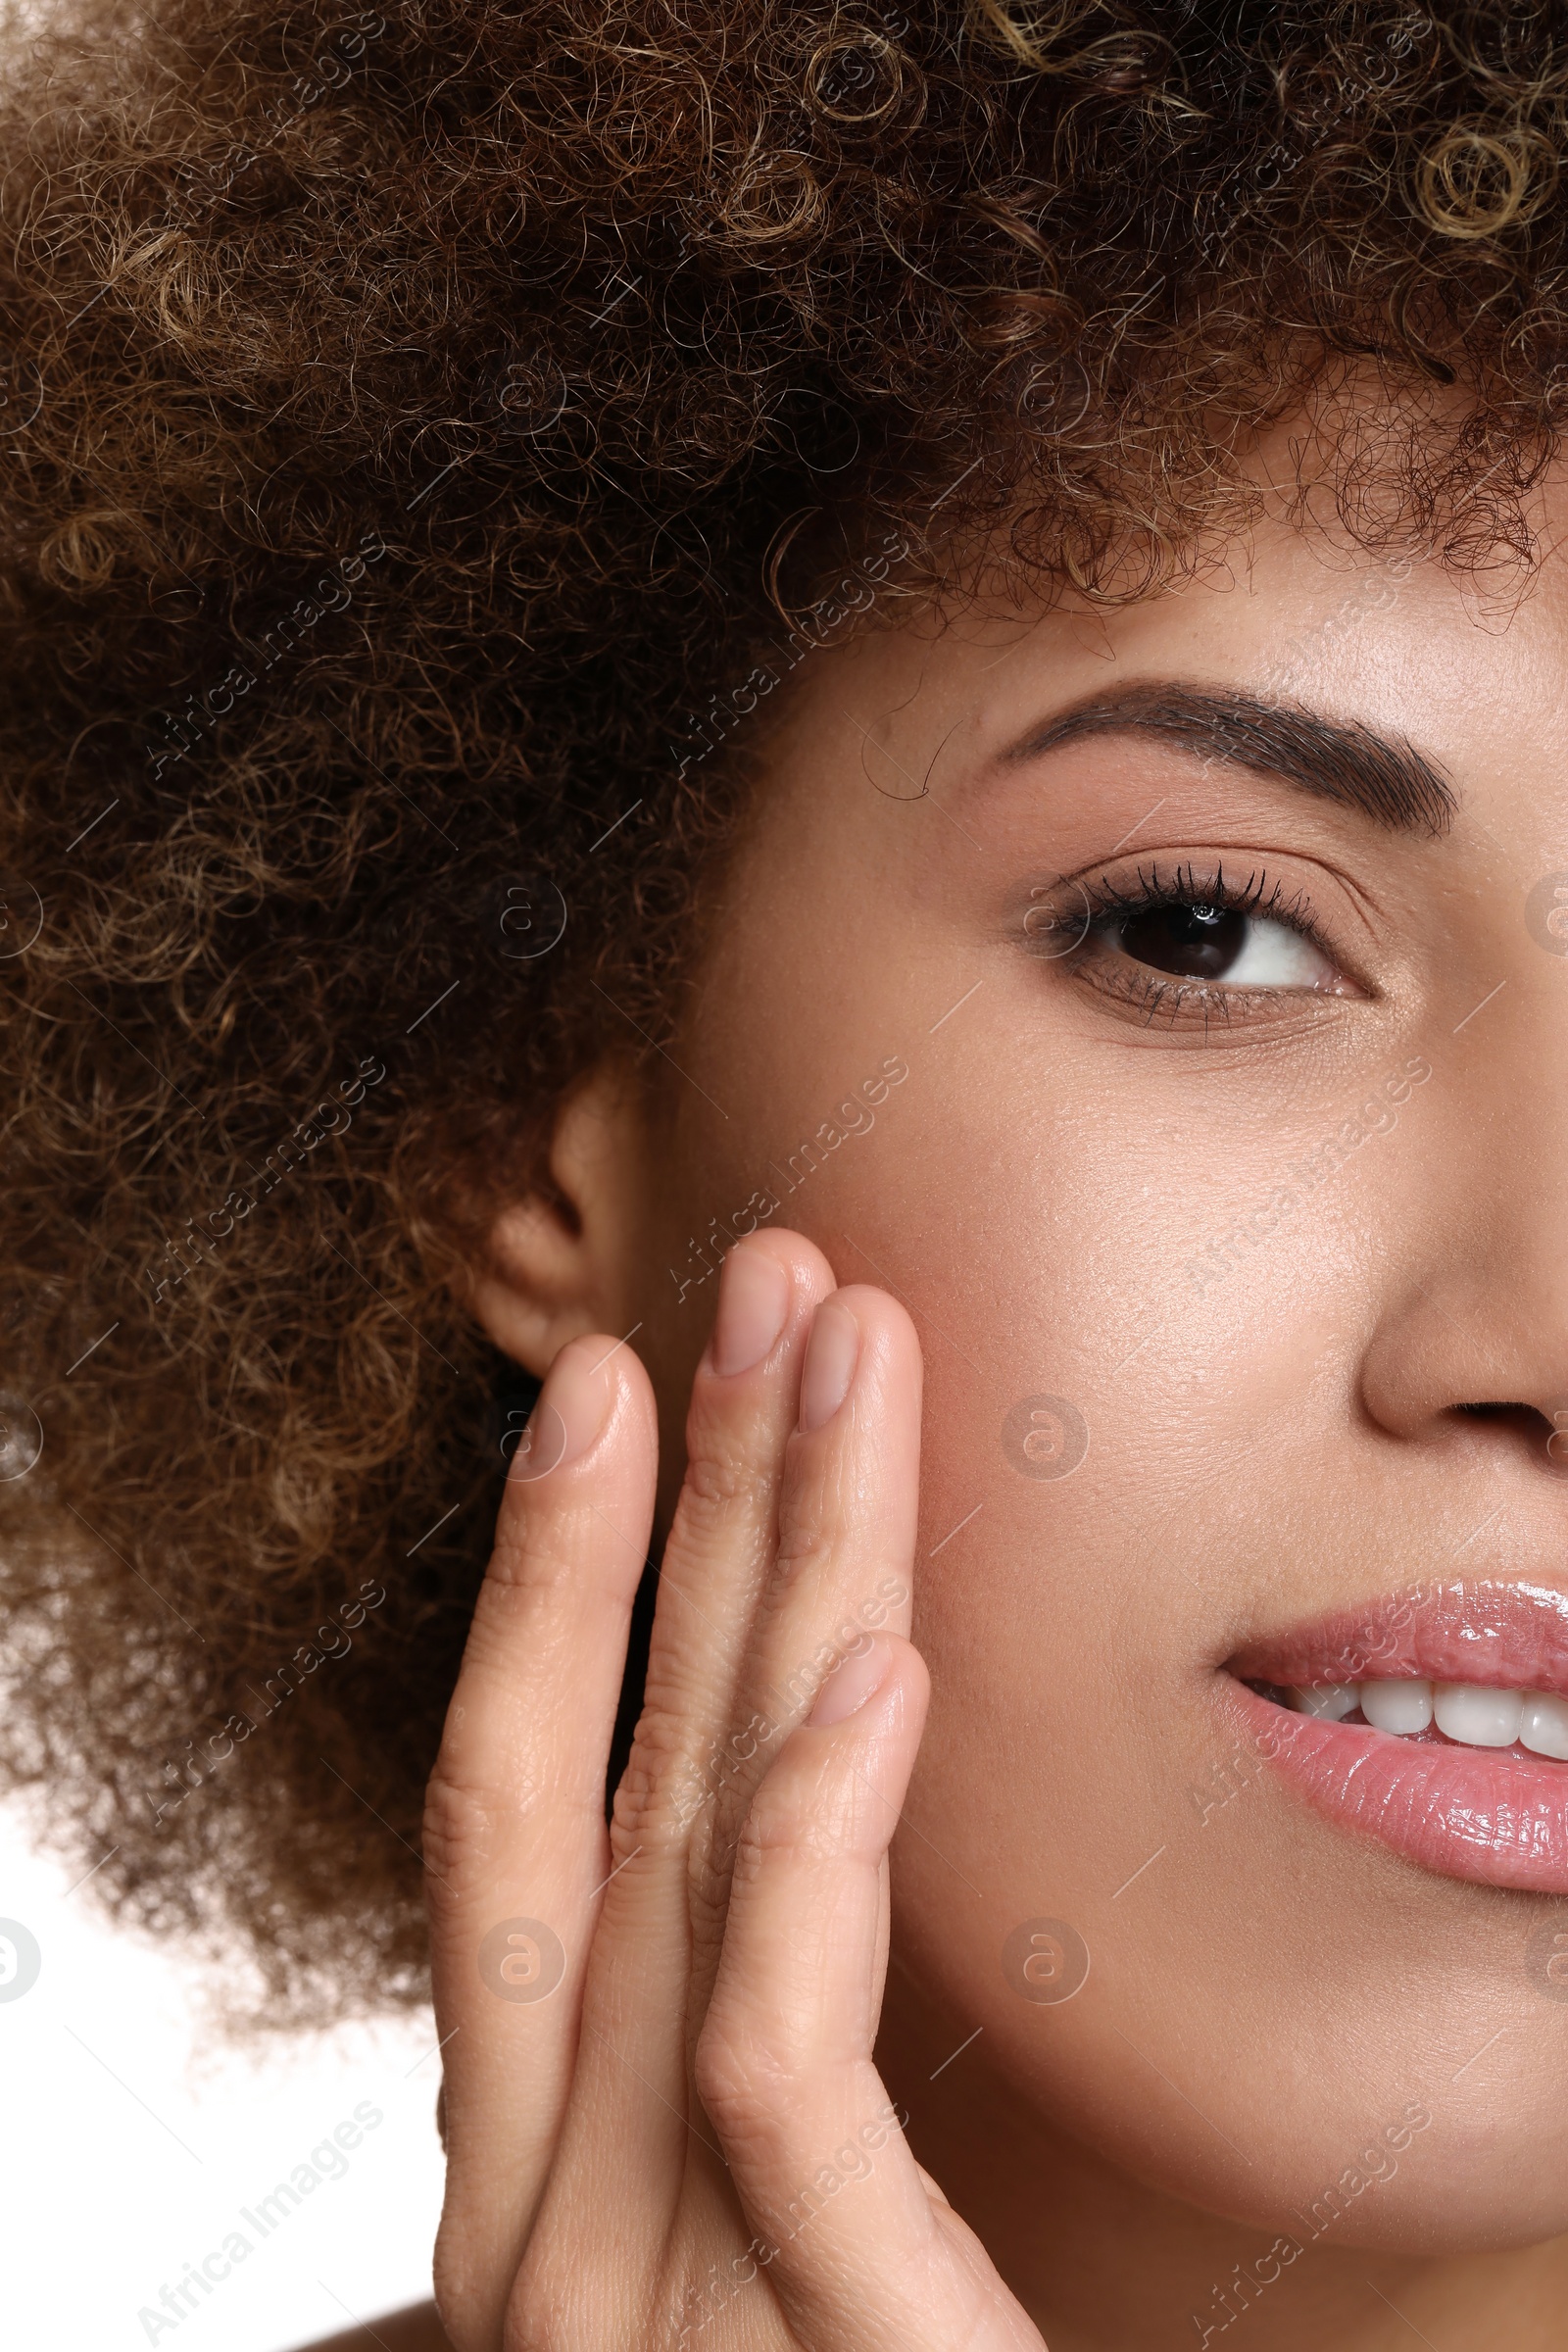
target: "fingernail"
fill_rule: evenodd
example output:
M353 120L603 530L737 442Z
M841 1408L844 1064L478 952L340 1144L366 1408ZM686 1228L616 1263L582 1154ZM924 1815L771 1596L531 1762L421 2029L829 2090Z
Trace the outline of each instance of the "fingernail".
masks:
M851 1312L831 1298L817 1307L809 1336L802 1377L800 1406L800 1429L806 1433L819 1428L839 1409L848 1394L855 1373L859 1348L859 1330Z
M537 1480L587 1452L607 1421L613 1385L581 1349L569 1349L557 1357L514 1455L508 1478L515 1480Z
M723 1265L710 1358L712 1371L720 1377L731 1377L754 1367L770 1351L782 1332L788 1312L791 1287L787 1270L763 1249L741 1248L731 1250Z
M884 1685L892 1665L892 1651L887 1642L873 1637L864 1652L848 1654L822 1684L808 1721L811 1727L821 1728L841 1722L863 1706Z

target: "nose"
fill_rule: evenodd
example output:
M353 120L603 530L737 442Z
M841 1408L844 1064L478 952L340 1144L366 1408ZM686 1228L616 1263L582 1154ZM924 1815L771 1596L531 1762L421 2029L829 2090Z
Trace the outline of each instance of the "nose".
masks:
M1432 1149L1438 1179L1423 1203L1421 1243L1402 1261L1362 1366L1361 1398L1373 1421L1396 1438L1463 1450L1481 1446L1525 1457L1539 1473L1568 1476L1568 1054L1558 1050L1548 1060L1535 1060L1536 1083L1499 1102L1519 1072L1513 1054L1467 1057L1451 1070L1452 1095Z

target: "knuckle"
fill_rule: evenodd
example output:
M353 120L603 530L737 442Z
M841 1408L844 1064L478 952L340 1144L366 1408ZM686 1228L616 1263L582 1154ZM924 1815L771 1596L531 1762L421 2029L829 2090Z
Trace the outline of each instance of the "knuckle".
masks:
M709 1775L705 1790L704 1823L688 1845L688 1885L695 1918L726 1912L732 1891L748 1887L772 1863L817 1865L839 1859L844 1853L849 1816L855 1811L854 1791L844 1788L830 1757L812 1759L791 1744L788 1724L767 1724L766 1744L760 1740L754 1755Z
M450 1903L493 1875L507 1848L537 1809L540 1792L519 1782L503 1789L482 1776L466 1774L445 1757L439 1757L426 1788L420 1839L428 1878L428 1899L433 1907Z
M640 1845L645 1851L667 1853L680 1848L707 1796L702 1772L692 1754L684 1723L675 1713L645 1705L624 1773L613 1798L611 1833L613 1859L618 1863Z
M695 1412L688 1429L689 1452L681 1501L696 1517L727 1522L739 1512L770 1510L779 1478L775 1467L746 1449L733 1434L705 1412L700 1418Z
M821 1576L832 1566L839 1549L839 1531L829 1525L815 1512L807 1513L797 1504L781 1526L776 1556L778 1579L786 1588L810 1575Z
M727 2142L746 2144L767 2138L781 2129L800 2086L797 2075L752 2015L721 1995L711 2006L697 2041L693 2062L695 2086L706 2110Z
M812 1865L837 1859L843 1852L846 1800L853 1806L854 1796L839 1784L831 1758L810 1760L794 1751L760 1783L736 1838L732 1873L737 1886L747 1886L770 1867L798 1863Z
M421 1828L421 1841L427 1880L427 1898L433 1911L451 1900L456 1892L483 1879L498 1846L498 1809L491 1798L474 1788L459 1787L445 1777L438 1766L427 1787Z
M745 1821L749 1793L726 1788L708 1801L702 1821L690 1842L687 1869L688 1894L694 1925L709 1934L716 1929L721 1938L730 1896L738 1839Z
M546 1514L532 1497L515 1519L500 1528L475 1605L475 1621L481 1621L486 1612L514 1609L520 1594L574 1593L582 1582L582 1562L572 1557L570 1547L559 1540L565 1531L559 1513Z

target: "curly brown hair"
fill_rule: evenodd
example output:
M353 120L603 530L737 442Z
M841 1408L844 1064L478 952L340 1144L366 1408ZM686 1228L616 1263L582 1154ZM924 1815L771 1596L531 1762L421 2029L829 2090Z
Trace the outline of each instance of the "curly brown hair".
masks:
M280 2019L420 1992L419 1807L496 1502L503 1367L460 1306L450 1277L482 1232L486 1186L533 1169L561 1092L602 1054L670 1037L693 957L695 896L743 806L744 715L880 581L879 615L985 575L1007 594L1128 598L1191 571L1253 511L1247 450L1259 428L1315 401L1340 522L1362 545L1417 541L1455 564L1530 558L1530 495L1556 444L1565 395L1565 12L1525 0L1445 8L1388 0L398 0L341 16L304 0L165 0L150 20L101 7L12 41L1 119L0 743L6 1010L3 1578L12 1677L0 1760L130 1919L248 1943Z

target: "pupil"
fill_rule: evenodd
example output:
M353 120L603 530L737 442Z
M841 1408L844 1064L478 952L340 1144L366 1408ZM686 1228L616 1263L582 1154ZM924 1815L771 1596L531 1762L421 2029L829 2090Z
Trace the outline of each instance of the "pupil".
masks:
M1244 912L1200 905L1172 904L1142 910L1122 920L1119 942L1128 956L1152 968L1180 977L1218 978L1234 963L1245 943L1249 917Z

